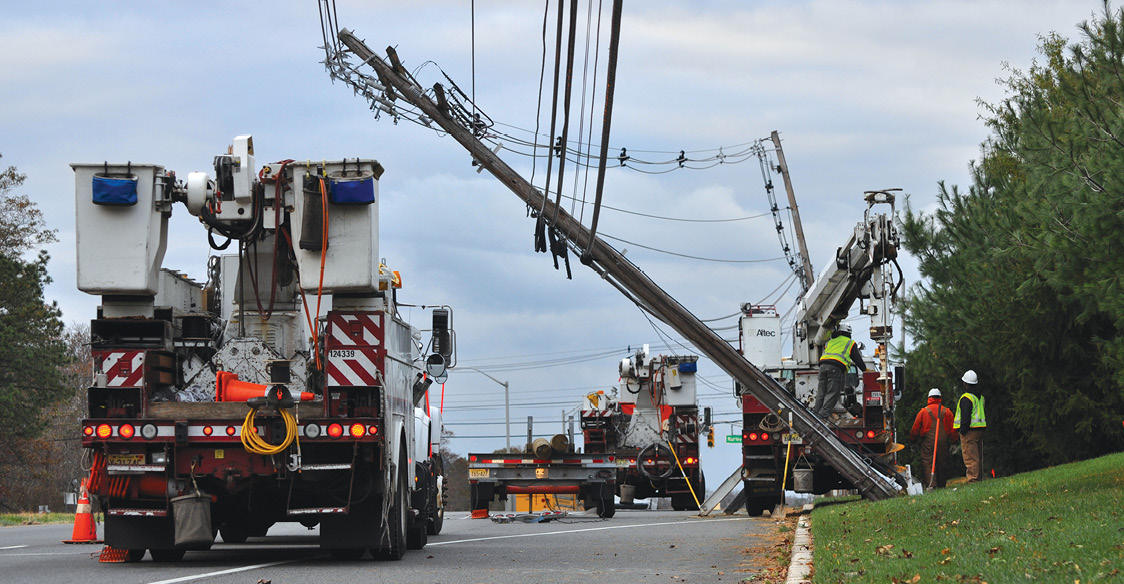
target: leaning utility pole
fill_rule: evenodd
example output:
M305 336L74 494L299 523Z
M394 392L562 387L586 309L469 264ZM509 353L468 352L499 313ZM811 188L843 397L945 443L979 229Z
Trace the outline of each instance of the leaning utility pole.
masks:
M804 292L813 285L814 277L809 255L804 236L798 209L787 165L778 132L775 130L771 132L771 139L774 144L778 160L778 166L782 176L790 206L798 248L801 255L805 286Z
M374 68L380 80L395 89L398 95L416 107L468 150L475 161L489 171L526 204L554 219L554 226L571 242L590 242L583 250L582 260L629 298L670 326L687 339L764 404L774 412L791 411L795 430L801 434L805 444L812 445L827 457L834 468L868 499L879 500L895 496L899 491L893 480L875 470L857 453L845 444L817 417L773 379L756 368L729 344L663 290L615 249L593 234L565 210L553 203L474 136L472 132L451 120L443 88L439 83L434 86L438 104L429 99L422 88L410 78L392 50L387 48L392 63L388 63L374 53L350 31L343 29L338 34L339 40L364 63Z

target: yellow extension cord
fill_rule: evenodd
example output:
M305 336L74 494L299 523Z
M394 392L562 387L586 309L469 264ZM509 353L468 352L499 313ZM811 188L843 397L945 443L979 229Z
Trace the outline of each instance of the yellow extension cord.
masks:
M697 507L701 509L701 504L681 464L676 453L669 439L668 445L676 461L677 465L689 488Z
M264 455L274 455L282 452L290 446L294 441L298 441L297 432L297 424L295 418L287 409L279 408L280 413L285 422L286 430L285 438L282 443L276 446L270 444L257 434L254 420L257 410L252 408L247 415L242 426L241 440L245 450L252 453Z

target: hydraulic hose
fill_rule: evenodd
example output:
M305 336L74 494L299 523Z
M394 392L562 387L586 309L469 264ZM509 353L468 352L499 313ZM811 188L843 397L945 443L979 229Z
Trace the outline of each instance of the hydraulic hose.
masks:
M252 408L247 415L242 426L241 439L245 450L254 454L269 455L279 454L288 448L293 442L298 440L297 433L297 424L295 418L287 409L279 408L280 413L285 423L286 432L284 440L280 444L275 446L270 444L257 434L254 420L258 409Z

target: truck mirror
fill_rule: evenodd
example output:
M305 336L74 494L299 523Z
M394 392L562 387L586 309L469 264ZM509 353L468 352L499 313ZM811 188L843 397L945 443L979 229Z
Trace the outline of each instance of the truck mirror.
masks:
M447 376L447 366L445 358L441 354L435 353L428 356L426 360L426 372L429 377L436 378L444 376ZM444 382L442 380L438 382Z

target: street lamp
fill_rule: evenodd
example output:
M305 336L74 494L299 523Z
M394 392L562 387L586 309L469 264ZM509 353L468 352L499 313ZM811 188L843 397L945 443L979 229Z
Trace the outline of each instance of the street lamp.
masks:
M510 419L509 382L505 381L501 381L487 373L475 367L462 366L463 369L469 369L477 372L487 377L493 381L503 386L505 391L505 414L506 436L506 447L510 452L511 444Z
M466 366L462 366L463 369L469 369L477 372L483 375L504 387L505 395L505 406L506 448L509 453L511 448L510 414L509 383L506 381L501 381L484 371L474 367ZM507 495L505 510L511 513L515 508L515 504L514 495Z

